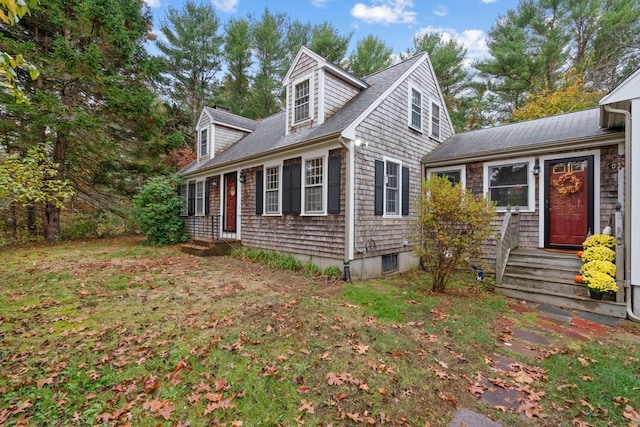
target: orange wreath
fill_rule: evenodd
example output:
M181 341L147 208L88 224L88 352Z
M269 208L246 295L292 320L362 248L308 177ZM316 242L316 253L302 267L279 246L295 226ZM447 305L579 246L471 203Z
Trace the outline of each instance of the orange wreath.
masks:
M560 194L564 196L576 193L580 191L582 186L582 182L577 178L573 172L566 172L556 179L552 181L553 188Z

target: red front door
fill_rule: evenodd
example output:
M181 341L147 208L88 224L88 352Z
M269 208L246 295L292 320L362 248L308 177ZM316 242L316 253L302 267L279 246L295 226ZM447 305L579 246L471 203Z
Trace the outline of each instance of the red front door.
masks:
M579 247L593 228L592 213L593 208L592 199L592 157L546 161L546 176L547 227L546 242L548 247Z
M224 175L224 186L225 190L224 195L225 202L224 203L224 220L223 229L227 232L236 232L236 222L237 200L237 174L236 172Z

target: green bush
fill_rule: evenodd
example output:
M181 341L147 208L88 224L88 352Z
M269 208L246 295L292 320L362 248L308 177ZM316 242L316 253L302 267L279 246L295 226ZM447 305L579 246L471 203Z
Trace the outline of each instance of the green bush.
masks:
M184 229L185 225L179 214L182 203L182 199L177 194L176 189L179 182L178 178L160 176L151 179L142 189L138 195L134 197L133 202L132 218L139 227L141 231L147 238L146 243L159 246L174 244L188 240Z

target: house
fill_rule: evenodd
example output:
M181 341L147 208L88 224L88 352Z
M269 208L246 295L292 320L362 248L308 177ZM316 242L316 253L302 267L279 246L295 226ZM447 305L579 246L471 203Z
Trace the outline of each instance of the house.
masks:
M495 244L487 244L486 258L495 268L497 290L506 295L522 300L559 305L571 310L579 310L623 318L634 316L632 309L627 310L625 298L632 300L631 306L640 311L640 291L631 292L640 284L640 267L632 264L633 255L640 256L640 230L632 224L640 224L640 194L633 194L632 183L640 183L640 171L630 169L632 164L640 165L640 150L636 153L630 149L640 144L640 125L631 120L632 111L640 112L640 70L601 101L601 107L453 135L422 158L424 175L441 174L479 195L485 195L496 204L498 233ZM578 273L582 262L574 255L588 235L600 232L608 226L613 227L618 239L617 267L619 291L604 301L590 300L585 286L574 283L573 276Z
M415 215L409 202L420 192L421 174L420 159L454 132L427 53L418 55L362 79L327 61L306 47L301 47L283 81L286 98L285 110L259 121L242 118L220 109L205 107L200 117L197 129L197 159L178 173L182 181L180 192L184 200L183 213L190 237L195 240L242 242L243 246L273 250L289 254L320 267L337 266L344 270L346 277L371 277L390 272L406 270L418 265L410 246L411 222Z

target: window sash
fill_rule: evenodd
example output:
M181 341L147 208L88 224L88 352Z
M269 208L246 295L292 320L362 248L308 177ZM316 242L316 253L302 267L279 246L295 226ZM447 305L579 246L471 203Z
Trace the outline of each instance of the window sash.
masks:
M529 163L524 163L508 164L488 167L489 183L489 200L497 203L498 207L514 206L529 207L529 184L528 179Z
M276 166L274 167L269 167L265 169L265 213L279 213L280 211L279 199L280 179L280 168Z
M200 181L196 183L196 215L203 215L204 213L204 181Z
M200 156L204 156L208 154L208 152L207 129L202 129L200 133Z
M396 215L399 214L399 178L400 166L398 163L387 161L385 169L386 173L386 214Z
M421 125L422 121L422 96L420 92L415 89L412 89L411 102L411 126L421 130L422 127Z
M309 80L306 80L296 85L295 84L294 93L295 91L294 100L294 121L297 122L306 119L310 117L310 101Z
M324 185L324 166L323 157L311 159L305 161L305 213L320 213L324 211L324 197L323 193Z
M431 109L432 113L431 120L431 135L436 138L440 138L440 107L438 104L432 103L432 107Z

